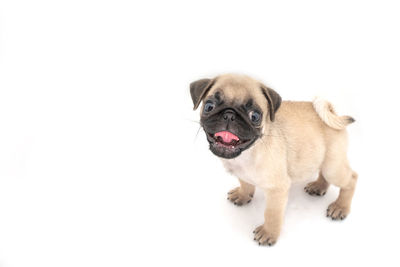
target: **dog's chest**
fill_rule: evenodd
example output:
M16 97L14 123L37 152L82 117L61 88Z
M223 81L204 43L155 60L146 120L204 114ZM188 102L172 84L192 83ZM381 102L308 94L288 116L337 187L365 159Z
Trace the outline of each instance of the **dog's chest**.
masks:
M241 155L233 159L222 159L223 164L227 171L235 176L240 179L246 182L251 184L256 185L260 182L259 179L259 175L257 171L256 163L250 153L242 153Z

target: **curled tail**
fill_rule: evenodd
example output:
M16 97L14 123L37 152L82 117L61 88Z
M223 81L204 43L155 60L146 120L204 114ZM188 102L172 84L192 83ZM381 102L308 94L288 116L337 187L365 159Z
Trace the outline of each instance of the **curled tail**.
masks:
M334 109L331 103L325 100L319 98L315 98L313 101L313 106L315 110L323 122L327 124L330 127L337 130L341 130L345 128L348 124L355 122L355 119L349 116L339 116L336 114Z

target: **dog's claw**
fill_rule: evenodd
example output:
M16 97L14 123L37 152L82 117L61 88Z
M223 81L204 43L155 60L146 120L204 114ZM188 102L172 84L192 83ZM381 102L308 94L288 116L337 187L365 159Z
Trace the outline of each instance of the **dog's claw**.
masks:
M343 220L348 214L350 210L350 208L345 206L342 206L338 204L335 202L334 202L328 206L327 216L333 218L331 219L335 221L338 220Z
M322 184L321 184L317 181L307 184L306 187L304 189L305 192L312 196L321 196L325 195L327 189L326 185Z
M231 201L235 206L242 206L242 205L250 203L252 199L250 195L251 194L246 194L242 192L240 187L238 187L228 192L228 197L227 199Z

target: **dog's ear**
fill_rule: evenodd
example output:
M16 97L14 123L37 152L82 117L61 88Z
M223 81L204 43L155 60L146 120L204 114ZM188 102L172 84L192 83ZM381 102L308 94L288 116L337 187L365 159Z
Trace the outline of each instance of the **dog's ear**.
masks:
M206 94L214 84L215 83L215 79L202 79L195 81L190 84L190 93L192 98L193 104L194 105L193 110L196 110L205 96Z
M279 108L282 100L280 95L277 92L270 88L264 85L261 85L261 89L268 102L269 114L271 122L272 121L274 121L276 112Z

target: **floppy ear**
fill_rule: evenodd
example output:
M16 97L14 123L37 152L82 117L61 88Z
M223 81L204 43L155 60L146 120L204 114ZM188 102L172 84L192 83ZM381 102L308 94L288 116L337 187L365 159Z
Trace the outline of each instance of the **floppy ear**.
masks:
M203 79L192 82L190 85L190 92L192 99L194 105L193 110L196 110L204 97L209 90L214 84L215 83L215 79Z
M261 85L262 92L266 98L268 102L270 119L272 121L274 121L276 112L280 106L282 100L280 95L275 91L274 90L263 85Z

